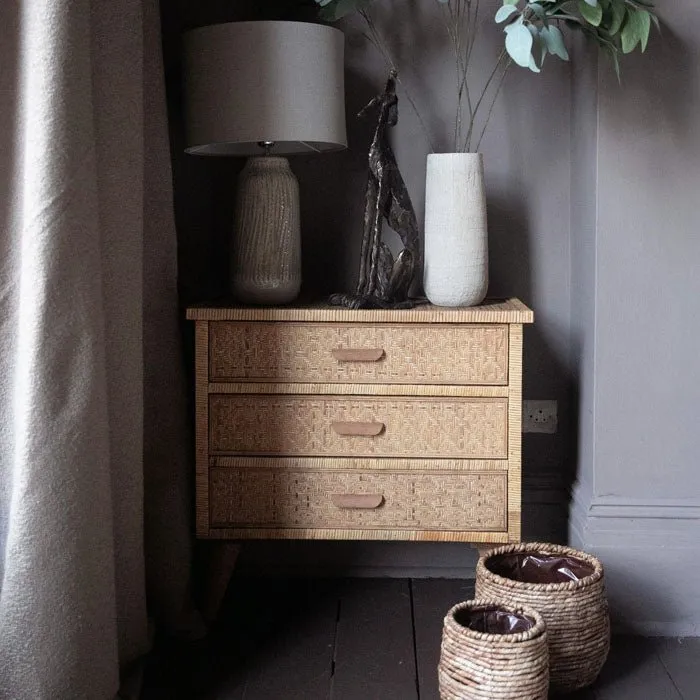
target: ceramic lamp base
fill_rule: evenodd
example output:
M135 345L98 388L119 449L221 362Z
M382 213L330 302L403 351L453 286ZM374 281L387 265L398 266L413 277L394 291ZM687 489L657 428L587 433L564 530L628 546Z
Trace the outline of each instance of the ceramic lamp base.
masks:
M236 198L231 274L231 291L237 300L244 303L270 305L289 303L298 296L301 284L301 248L299 191L298 182L286 158L274 156L250 157L239 177Z

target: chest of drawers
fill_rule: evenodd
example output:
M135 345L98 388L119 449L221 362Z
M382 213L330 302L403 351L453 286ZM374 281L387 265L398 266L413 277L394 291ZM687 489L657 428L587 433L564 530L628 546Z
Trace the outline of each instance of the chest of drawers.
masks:
M325 307L285 308L194 307L187 312L196 325L196 534L203 538L246 539L257 538L423 540L487 543L511 542L520 540L521 488L521 384L523 324L533 322L532 312L515 298L466 309L449 309L426 306L411 310L350 310Z

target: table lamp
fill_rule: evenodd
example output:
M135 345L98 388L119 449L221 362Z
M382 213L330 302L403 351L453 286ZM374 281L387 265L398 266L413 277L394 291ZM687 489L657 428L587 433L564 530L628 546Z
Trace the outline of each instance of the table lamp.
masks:
M224 23L187 31L184 42L185 111L188 153L215 156L250 156L240 175L235 199L234 236L232 243L231 291L239 302L254 304L285 304L297 298L301 283L301 251L299 186L285 156L292 154L319 153L346 148L344 93L344 34L335 28L311 23L276 21Z

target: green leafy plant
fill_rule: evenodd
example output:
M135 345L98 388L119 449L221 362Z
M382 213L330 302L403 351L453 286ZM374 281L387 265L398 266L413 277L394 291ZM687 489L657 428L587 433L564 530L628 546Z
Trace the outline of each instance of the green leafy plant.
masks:
M506 76L513 63L539 73L548 55L570 60L564 31L578 31L601 46L611 57L619 78L621 55L630 53L638 47L644 52L648 44L652 22L659 26L651 0L505 0L495 15L495 22L504 24L505 42L494 67L483 84L475 91L471 78L470 70L473 49L478 35L479 16L483 9L483 0L431 0L439 8L456 60L457 86L457 104L454 133L454 151L478 151ZM382 0L314 0L319 7L319 17L325 21L334 22L352 13L358 12L367 27L366 37L381 53L388 64L401 75L372 14L372 5ZM432 149L432 140L413 98L404 86L406 96L417 115Z
M647 0L539 0L535 2L523 2L519 0L506 0L495 16L498 23L505 22L506 50L515 63L539 73L547 55L553 55L568 61L568 53L560 26L580 31L600 45L612 58L619 78L619 55L630 53L638 47L645 51L648 43L652 21L658 25L658 19L653 12L653 4Z

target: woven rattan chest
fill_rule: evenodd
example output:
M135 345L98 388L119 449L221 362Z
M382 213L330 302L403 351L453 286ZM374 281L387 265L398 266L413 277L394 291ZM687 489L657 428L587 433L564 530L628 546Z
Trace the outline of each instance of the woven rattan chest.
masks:
M471 308L451 309L426 306L411 310L352 310L324 307L288 308L189 308L187 317L196 323L196 524L198 537L233 539L271 538L463 541L476 543L509 542L520 540L521 490L521 385L523 324L533 322L532 312L515 298Z

